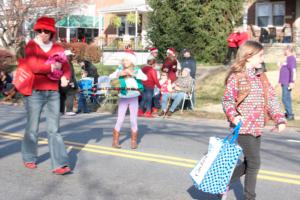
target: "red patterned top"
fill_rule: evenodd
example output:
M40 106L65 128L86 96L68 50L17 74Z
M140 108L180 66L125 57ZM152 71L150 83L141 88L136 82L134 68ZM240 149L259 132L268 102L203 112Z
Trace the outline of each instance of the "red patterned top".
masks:
M235 116L241 115L243 122L242 126L240 130L240 134L251 134L256 137L261 135L265 124L265 104L264 95L263 84L261 80L255 73L255 69L250 69L246 71L246 72L250 85L250 91L247 97L241 102L236 109L236 104L239 90L238 85L238 78L237 74L232 74L229 78L227 82L226 88L224 92L223 101L223 107L224 111L230 122L233 122ZM274 121L277 124L286 123L284 116L280 109L280 104L276 96L274 88L270 85L269 85L267 97L267 105L266 109L269 115Z

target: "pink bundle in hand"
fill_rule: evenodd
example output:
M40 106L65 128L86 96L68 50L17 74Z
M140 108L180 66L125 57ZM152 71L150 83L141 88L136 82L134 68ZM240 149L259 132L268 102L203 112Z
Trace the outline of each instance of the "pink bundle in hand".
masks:
M69 62L64 52L59 52L55 54L51 56L50 56L46 62L46 64L55 65L57 63L61 63L61 64ZM54 80L60 80L63 74L63 71L61 70L61 66L60 68L52 68L51 73L50 73L47 75L49 79Z
M56 53L49 57L47 61L46 60L46 64L55 64L57 62L62 63L60 64L67 63L68 61L68 60L64 52L60 52Z
M63 71L59 69L54 69L52 72L47 75L49 79L54 80L60 80L61 76L62 78L63 72Z

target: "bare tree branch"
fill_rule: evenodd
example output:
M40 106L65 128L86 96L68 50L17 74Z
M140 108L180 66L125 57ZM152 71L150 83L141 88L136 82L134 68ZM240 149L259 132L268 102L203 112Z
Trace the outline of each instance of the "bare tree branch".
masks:
M0 4L0 40L5 48L15 48L16 43L18 37L24 35L24 23L31 21L32 23L39 17L43 15L50 15L54 17L65 15L70 13L74 10L79 8L78 4L82 3L83 0L74 1L70 0L11 0L5 5Z

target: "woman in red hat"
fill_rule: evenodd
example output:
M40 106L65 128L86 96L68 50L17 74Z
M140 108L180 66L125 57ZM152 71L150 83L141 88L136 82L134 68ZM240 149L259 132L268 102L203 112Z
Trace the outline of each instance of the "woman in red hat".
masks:
M25 167L32 169L37 168L37 154L38 132L40 118L43 107L45 107L45 114L47 121L48 143L52 165L53 173L61 175L68 173L72 170L69 167L67 154L63 140L59 132L60 104L60 98L58 90L59 82L60 80L62 88L63 87L67 86L71 75L68 62L56 62L49 64L47 60L57 54L64 52L64 48L52 41L52 40L56 32L55 23L55 19L48 17L40 17L34 26L34 30L37 34L33 40L29 41L25 48L25 62L28 67L34 74L34 81L31 95L25 97L25 106L27 113L27 121L25 133L22 143L22 155ZM62 71L62 74L54 79L50 75L56 70Z
M176 52L174 48L169 48L167 51L167 57L163 64L162 68L162 72L163 71L168 73L168 77L171 81L173 83L177 78L176 74L177 70L177 65Z

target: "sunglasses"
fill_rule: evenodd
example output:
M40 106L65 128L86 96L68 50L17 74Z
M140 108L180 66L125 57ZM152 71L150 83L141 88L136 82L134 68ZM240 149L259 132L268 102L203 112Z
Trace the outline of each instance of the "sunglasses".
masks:
M50 34L51 32L51 31L43 29L41 29L37 30L38 33L42 33L42 32L46 34Z

